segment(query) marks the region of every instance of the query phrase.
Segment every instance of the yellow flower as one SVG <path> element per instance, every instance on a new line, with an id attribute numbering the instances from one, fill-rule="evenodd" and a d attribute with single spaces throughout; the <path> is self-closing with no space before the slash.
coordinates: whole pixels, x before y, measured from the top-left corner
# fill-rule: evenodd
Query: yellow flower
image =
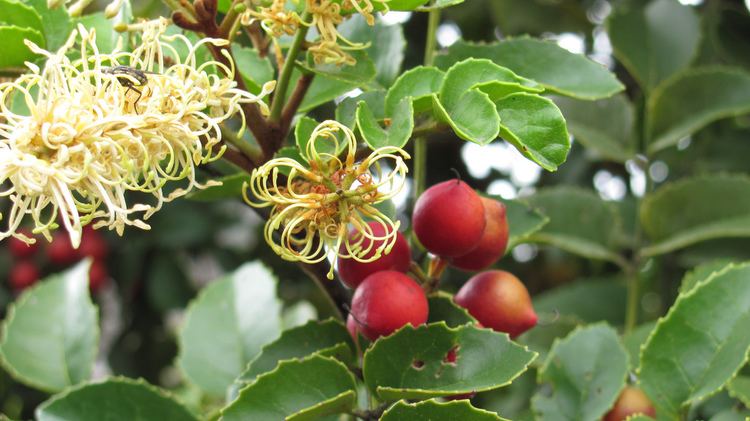
<path id="1" fill-rule="evenodd" d="M 329 119 L 315 128 L 302 154 L 308 166 L 290 158 L 276 158 L 254 170 L 246 186 L 252 198 L 245 193 L 245 201 L 253 207 L 272 207 L 271 214 L 265 226 L 264 235 L 266 241 L 276 253 L 286 260 L 315 263 L 325 260 L 331 251 L 335 256 L 365 262 L 376 260 L 389 251 L 395 243 L 399 222 L 394 222 L 374 206 L 393 197 L 403 188 L 407 168 L 404 159 L 410 158 L 406 152 L 396 147 L 383 147 L 376 149 L 360 162 L 356 162 L 356 139 L 350 128 Z M 376 221 L 384 228 L 385 236 L 376 236 L 367 221 Z M 360 233 L 350 238 L 348 234 L 350 225 Z M 339 146 L 346 147 L 341 159 L 337 153 Z M 377 247 L 371 257 L 364 258 L 372 248 Z M 329 277 L 334 276 L 332 267 Z M 339 143 L 342 137 L 345 144 Z"/>
<path id="2" fill-rule="evenodd" d="M 202 188 L 216 183 L 200 184 L 195 177 L 196 166 L 218 159 L 222 153 L 220 124 L 236 114 L 243 118 L 240 103 L 258 102 L 266 110 L 261 100 L 274 86 L 268 83 L 258 97 L 235 87 L 233 62 L 228 67 L 216 61 L 199 62 L 197 56 L 203 45 L 226 45 L 224 40 L 204 39 L 194 44 L 182 35 L 165 35 L 168 21 L 160 19 L 137 25 L 143 31 L 139 45 L 133 52 L 116 50 L 107 54 L 98 51 L 95 32 L 79 25 L 58 53 L 48 52 L 27 41 L 29 48 L 47 58 L 43 68 L 29 64 L 30 72 L 13 81 L 0 84 L 0 183 L 3 187 L 0 197 L 7 197 L 11 204 L 5 231 L 0 231 L 0 240 L 11 235 L 28 242 L 34 241 L 17 231 L 27 217 L 33 221 L 33 231 L 49 238 L 59 219 L 67 230 L 75 247 L 79 244 L 83 226 L 93 222 L 95 228 L 107 227 L 121 234 L 126 225 L 149 229 L 144 221 L 165 203 L 196 188 Z M 126 193 L 131 191 L 145 192 L 155 197 L 153 203 L 126 203 Z M 166 195 L 161 191 L 166 182 L 186 179 L 186 185 Z M 78 58 L 71 60 L 68 56 L 74 49 Z M 188 52 L 182 58 L 178 51 Z"/>
<path id="3" fill-rule="evenodd" d="M 286 10 L 286 0 L 273 0 L 269 7 L 260 7 L 256 10 L 250 9 L 243 14 L 241 24 L 246 25 L 258 20 L 265 31 L 273 37 L 277 38 L 283 35 L 293 35 L 301 25 L 308 25 L 314 27 L 320 37 L 308 48 L 317 64 L 326 63 L 353 65 L 355 60 L 346 50 L 367 48 L 367 44 L 355 43 L 345 38 L 336 29 L 346 16 L 354 12 L 361 14 L 370 26 L 374 25 L 374 7 L 372 1 L 379 2 L 387 12 L 387 2 L 382 0 L 305 0 L 305 9 L 312 17 L 312 22 L 303 22 L 300 16 L 293 10 Z"/>

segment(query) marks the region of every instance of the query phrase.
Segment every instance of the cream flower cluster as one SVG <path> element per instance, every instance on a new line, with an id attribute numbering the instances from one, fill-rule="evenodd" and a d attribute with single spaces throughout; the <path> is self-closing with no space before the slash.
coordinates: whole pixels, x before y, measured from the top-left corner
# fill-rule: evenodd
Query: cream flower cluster
<path id="1" fill-rule="evenodd" d="M 0 86 L 0 206 L 7 210 L 4 231 L 0 231 L 0 238 L 14 236 L 28 242 L 34 242 L 18 230 L 30 218 L 34 233 L 51 238 L 50 232 L 62 222 L 75 246 L 79 244 L 83 226 L 92 223 L 95 228 L 106 227 L 122 234 L 125 225 L 149 229 L 145 221 L 166 202 L 213 183 L 200 184 L 195 177 L 196 166 L 219 158 L 222 153 L 220 124 L 236 114 L 244 120 L 240 107 L 242 103 L 257 103 L 267 111 L 262 99 L 274 86 L 269 82 L 258 97 L 237 88 L 234 79 L 234 66 L 226 53 L 228 66 L 216 61 L 200 62 L 199 55 L 209 46 L 219 47 L 227 44 L 225 40 L 205 38 L 193 43 L 181 34 L 166 35 L 168 21 L 161 19 L 139 24 L 142 33 L 135 51 L 99 52 L 95 32 L 80 25 L 58 52 L 48 52 L 29 42 L 28 47 L 47 59 L 42 69 L 29 63 L 30 72 Z M 144 192 L 154 198 L 147 203 L 128 203 L 128 192 Z M 183 186 L 167 194 L 162 190 L 168 181 L 185 180 Z"/>
<path id="2" fill-rule="evenodd" d="M 302 154 L 308 165 L 289 158 L 275 158 L 252 172 L 250 181 L 246 186 L 245 201 L 253 207 L 272 207 L 271 215 L 265 226 L 264 235 L 266 241 L 276 253 L 286 260 L 316 263 L 326 259 L 330 250 L 338 257 L 354 259 L 363 262 L 373 261 L 388 253 L 395 243 L 399 222 L 394 222 L 380 211 L 375 205 L 393 197 L 402 190 L 407 170 L 404 160 L 410 157 L 400 148 L 387 146 L 376 149 L 361 161 L 356 161 L 356 140 L 351 130 L 338 122 L 330 120 L 322 123 L 315 128 Z M 367 221 L 374 221 L 384 228 L 385 235 L 377 236 Z M 345 143 L 341 159 L 337 153 L 342 139 Z M 360 234 L 349 236 L 350 225 Z M 333 276 L 332 268 L 328 278 Z"/>
<path id="3" fill-rule="evenodd" d="M 331 63 L 339 65 L 353 65 L 357 61 L 345 50 L 363 49 L 368 45 L 353 42 L 343 37 L 338 31 L 337 27 L 350 13 L 359 13 L 364 17 L 369 25 L 374 25 L 374 10 L 373 1 L 382 5 L 383 9 L 387 10 L 387 2 L 382 0 L 305 0 L 305 8 L 312 18 L 311 22 L 303 22 L 297 11 L 287 9 L 287 0 L 271 0 L 271 4 L 267 7 L 260 7 L 256 10 L 250 9 L 245 12 L 242 17 L 242 24 L 247 25 L 255 21 L 259 21 L 266 32 L 273 37 L 277 38 L 283 35 L 293 35 L 301 25 L 313 26 L 317 31 L 320 38 L 310 45 L 309 49 L 316 63 Z"/>

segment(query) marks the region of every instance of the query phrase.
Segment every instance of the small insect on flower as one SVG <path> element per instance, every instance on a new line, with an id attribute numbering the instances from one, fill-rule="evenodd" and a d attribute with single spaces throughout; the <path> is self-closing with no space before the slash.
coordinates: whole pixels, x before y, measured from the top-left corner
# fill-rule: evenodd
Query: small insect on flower
<path id="1" fill-rule="evenodd" d="M 122 65 L 102 68 L 102 73 L 115 75 L 118 82 L 129 91 L 137 92 L 138 96 L 133 103 L 134 110 L 138 113 L 137 104 L 143 94 L 142 91 L 136 88 L 137 87 L 145 86 L 148 81 L 146 74 L 158 74 L 154 72 L 149 72 Z"/>
<path id="2" fill-rule="evenodd" d="M 246 125 L 241 104 L 256 103 L 262 112 L 269 110 L 262 100 L 273 88 L 273 83 L 266 84 L 257 96 L 236 87 L 234 64 L 228 54 L 221 60 L 200 61 L 201 48 L 224 47 L 229 41 L 204 37 L 195 44 L 182 34 L 167 35 L 167 19 L 131 24 L 129 29 L 140 34 L 138 46 L 131 52 L 121 51 L 119 46 L 110 52 L 99 52 L 95 32 L 79 25 L 58 52 L 49 52 L 28 41 L 27 46 L 46 60 L 42 68 L 29 63 L 29 72 L 12 81 L 0 83 L 0 198 L 8 198 L 9 210 L 2 220 L 7 225 L 0 230 L 0 239 L 13 236 L 31 244 L 35 240 L 18 230 L 29 220 L 33 232 L 51 240 L 51 232 L 61 223 L 67 231 L 74 246 L 79 245 L 83 226 L 91 224 L 96 228 L 106 227 L 122 234 L 126 225 L 149 230 L 145 221 L 165 203 L 196 189 L 218 184 L 213 181 L 203 183 L 196 180 L 196 166 L 219 159 L 225 147 L 222 143 L 222 123 L 237 115 L 242 131 Z M 141 203 L 129 203 L 133 190 L 152 195 L 152 200 Z M 166 193 L 162 190 L 169 181 L 184 181 L 183 186 Z"/>
<path id="3" fill-rule="evenodd" d="M 323 261 L 331 252 L 335 257 L 349 258 L 364 262 L 374 261 L 390 251 L 396 241 L 399 224 L 381 212 L 375 205 L 393 197 L 402 190 L 407 170 L 404 160 L 409 158 L 408 154 L 398 147 L 388 146 L 376 149 L 361 161 L 356 162 L 356 140 L 352 130 L 335 121 L 327 120 L 315 128 L 301 153 L 305 163 L 289 158 L 275 158 L 253 171 L 250 181 L 245 186 L 245 201 L 253 207 L 272 207 L 271 214 L 265 226 L 264 235 L 266 241 L 276 253 L 286 260 L 313 263 Z M 369 221 L 383 228 L 382 235 L 376 235 Z M 361 235 L 348 236 L 350 225 Z M 327 277 L 333 279 L 333 265 Z"/>

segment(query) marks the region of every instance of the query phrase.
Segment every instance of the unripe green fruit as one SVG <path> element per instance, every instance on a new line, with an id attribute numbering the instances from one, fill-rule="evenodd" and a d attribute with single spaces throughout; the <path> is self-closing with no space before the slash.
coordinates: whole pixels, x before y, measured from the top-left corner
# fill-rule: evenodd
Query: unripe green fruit
<path id="1" fill-rule="evenodd" d="M 407 275 L 396 271 L 381 271 L 367 277 L 356 290 L 352 300 L 351 316 L 356 323 L 360 333 L 369 339 L 373 341 L 380 337 L 389 335 L 406 324 L 416 326 L 426 323 L 428 315 L 428 304 L 425 294 L 420 285 Z"/>
<path id="2" fill-rule="evenodd" d="M 484 207 L 486 224 L 484 232 L 477 246 L 467 254 L 452 259 L 451 265 L 457 268 L 469 271 L 477 271 L 485 269 L 489 267 L 502 257 L 505 252 L 508 241 L 509 232 L 507 219 L 505 205 L 498 201 L 489 198 L 481 197 L 482 202 Z"/>
<path id="3" fill-rule="evenodd" d="M 643 414 L 652 417 L 656 416 L 655 410 L 652 403 L 642 390 L 636 387 L 630 386 L 626 386 L 620 394 L 612 409 L 604 416 L 604 421 L 625 421 L 629 416 L 637 414 Z"/>
<path id="4" fill-rule="evenodd" d="M 455 257 L 467 254 L 478 245 L 485 228 L 484 208 L 480 196 L 464 182 L 459 180 L 450 180 L 435 185 L 427 189 L 417 200 L 415 204 L 412 221 L 414 232 L 423 246 L 433 254 L 443 257 Z"/>
<path id="5" fill-rule="evenodd" d="M 340 278 L 344 284 L 353 289 L 357 288 L 366 277 L 374 273 L 386 270 L 395 270 L 400 272 L 404 272 L 408 271 L 411 261 L 411 250 L 403 234 L 397 232 L 395 242 L 389 253 L 383 255 L 378 259 L 371 262 L 362 263 L 354 259 L 348 259 L 340 258 L 337 263 Z M 386 232 L 382 224 L 375 222 L 371 222 L 367 224 L 371 227 L 373 236 L 384 236 Z M 384 242 L 376 240 L 368 253 L 360 257 L 367 259 L 375 255 L 376 249 Z M 354 242 L 358 234 L 358 230 L 352 230 L 349 234 L 350 241 Z M 367 238 L 363 240 L 362 247 L 364 249 L 370 248 L 372 241 Z"/>
<path id="6" fill-rule="evenodd" d="M 480 273 L 468 280 L 454 297 L 455 302 L 460 306 L 465 308 L 483 326 L 498 331 L 507 333 L 513 338 L 535 326 L 537 322 L 537 316 L 534 311 L 528 291 L 521 281 L 509 272 L 495 270 Z"/>

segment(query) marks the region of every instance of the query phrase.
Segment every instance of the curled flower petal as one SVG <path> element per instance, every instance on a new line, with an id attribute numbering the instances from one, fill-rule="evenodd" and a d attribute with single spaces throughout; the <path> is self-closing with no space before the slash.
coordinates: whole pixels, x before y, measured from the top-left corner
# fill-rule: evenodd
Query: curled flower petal
<path id="1" fill-rule="evenodd" d="M 278 255 L 287 260 L 308 263 L 317 263 L 327 258 L 327 251 L 333 251 L 338 257 L 351 258 L 363 262 L 373 261 L 388 253 L 395 243 L 399 222 L 394 222 L 373 206 L 398 194 L 403 187 L 407 168 L 404 160 L 410 158 L 406 152 L 396 147 L 385 147 L 377 149 L 360 162 L 356 161 L 357 142 L 351 130 L 337 121 L 328 120 L 318 125 L 313 131 L 305 149 L 301 153 L 308 166 L 289 158 L 276 158 L 254 170 L 245 186 L 245 201 L 253 207 L 271 207 L 271 213 L 264 229 L 265 240 Z M 367 221 L 374 221 L 382 226 L 384 235 L 376 235 Z M 338 150 L 342 139 L 345 149 L 341 156 L 325 151 Z M 348 235 L 350 225 L 359 234 L 352 237 Z"/>
<path id="2" fill-rule="evenodd" d="M 357 61 L 345 51 L 368 48 L 368 44 L 352 42 L 341 35 L 337 28 L 347 16 L 353 13 L 360 13 L 371 27 L 375 22 L 373 14 L 375 9 L 373 1 L 381 5 L 382 9 L 387 12 L 387 1 L 381 0 L 346 0 L 342 1 L 328 0 L 305 0 L 305 9 L 311 17 L 311 22 L 304 22 L 297 12 L 286 8 L 287 4 L 286 0 L 273 0 L 269 6 L 246 10 L 241 17 L 241 24 L 246 25 L 258 21 L 263 29 L 274 38 L 278 38 L 284 35 L 293 35 L 303 25 L 315 27 L 320 39 L 311 44 L 308 49 L 312 55 L 315 62 L 319 64 L 330 63 L 340 65 L 353 65 Z"/>

